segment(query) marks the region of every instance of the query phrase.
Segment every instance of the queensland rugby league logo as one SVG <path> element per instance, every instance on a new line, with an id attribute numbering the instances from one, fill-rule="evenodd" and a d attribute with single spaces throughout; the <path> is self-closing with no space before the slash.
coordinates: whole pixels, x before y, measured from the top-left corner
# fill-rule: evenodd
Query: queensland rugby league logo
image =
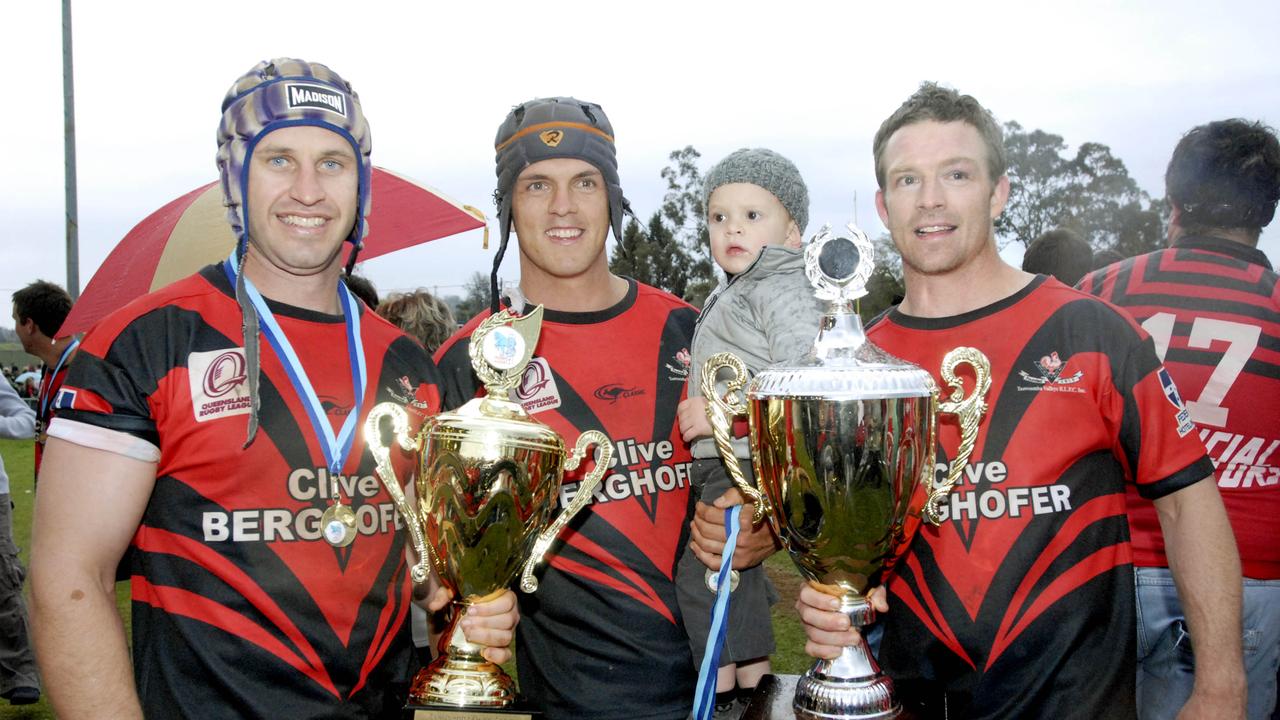
<path id="1" fill-rule="evenodd" d="M 191 353 L 188 357 L 187 366 L 194 419 L 203 422 L 231 415 L 247 414 L 250 410 L 251 402 L 247 384 L 247 364 L 243 348 L 228 349 Z"/>
<path id="2" fill-rule="evenodd" d="M 521 403 L 527 412 L 533 413 L 561 406 L 561 400 L 555 378 L 546 359 L 534 357 L 530 360 L 522 373 L 519 385 L 511 391 L 515 400 Z"/>

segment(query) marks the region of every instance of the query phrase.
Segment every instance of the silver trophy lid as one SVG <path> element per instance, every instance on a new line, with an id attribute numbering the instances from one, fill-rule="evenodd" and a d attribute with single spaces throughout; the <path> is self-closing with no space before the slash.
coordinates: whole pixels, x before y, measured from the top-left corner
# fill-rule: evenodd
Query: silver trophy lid
<path id="1" fill-rule="evenodd" d="M 854 300 L 866 295 L 866 285 L 874 269 L 872 245 L 866 234 L 850 223 L 847 227 L 852 237 L 834 236 L 828 224 L 807 244 L 805 251 L 806 272 L 818 298 L 829 302 L 812 348 L 798 360 L 773 365 L 759 372 L 749 385 L 748 396 L 754 398 L 779 397 L 806 397 L 842 400 L 929 396 L 935 392 L 935 385 L 930 375 L 919 367 L 888 354 L 867 340 L 861 321 L 854 308 Z"/>

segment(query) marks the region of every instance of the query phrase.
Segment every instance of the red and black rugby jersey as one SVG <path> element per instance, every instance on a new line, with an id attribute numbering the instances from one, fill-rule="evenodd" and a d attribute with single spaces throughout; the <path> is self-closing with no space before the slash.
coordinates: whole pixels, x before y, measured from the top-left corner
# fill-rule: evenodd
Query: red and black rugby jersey
<path id="1" fill-rule="evenodd" d="M 1179 239 L 1171 248 L 1129 259 L 1092 273 L 1081 281 L 1080 288 L 1103 298 L 1131 313 L 1154 338 L 1157 351 L 1177 385 L 1214 463 L 1217 481 L 1237 540 L 1245 576 L 1260 579 L 1280 579 L 1280 545 L 1275 541 L 1280 528 L 1280 288 L 1270 262 L 1260 250 L 1230 240 L 1188 236 Z M 1136 501 L 1130 507 L 1136 565 L 1167 567 L 1163 539 L 1154 509 Z"/>
<path id="2" fill-rule="evenodd" d="M 943 355 L 957 346 L 975 346 L 991 360 L 992 382 L 974 451 L 945 507 L 947 518 L 940 527 L 924 525 L 890 583 L 891 599 L 879 658 L 892 677 L 971 695 L 971 706 L 959 716 L 979 718 L 1094 718 L 1134 716 L 1133 578 L 1125 506 L 1125 484 L 1134 482 L 1144 498 L 1160 497 L 1207 477 L 1212 469 L 1180 404 L 1166 393 L 1149 339 L 1121 312 L 1049 278 L 1038 277 L 1021 291 L 993 305 L 955 317 L 923 319 L 893 311 L 870 329 L 869 338 L 886 351 L 925 367 L 946 392 L 939 373 Z M 941 416 L 938 479 L 959 445 L 959 425 L 953 416 Z"/>
<path id="3" fill-rule="evenodd" d="M 412 650 L 406 623 L 411 594 L 398 518 L 360 432 L 337 480 L 343 500 L 356 512 L 358 536 L 347 548 L 334 548 L 321 537 L 320 515 L 329 505 L 331 477 L 308 417 L 276 354 L 262 341 L 259 429 L 256 439 L 245 449 L 248 403 L 240 311 L 222 268 L 213 266 L 134 303 L 103 321 L 85 339 L 61 393 L 54 429 L 85 423 L 148 440 L 160 450 L 155 487 L 128 554 L 133 600 L 134 667 L 139 694 L 147 717 L 394 717 L 403 703 Z M 368 383 L 362 414 L 381 401 L 407 406 L 416 421 L 439 410 L 438 373 L 420 346 L 360 305 Z M 337 429 L 355 406 L 343 319 L 268 302 L 304 366 L 333 426 Z M 402 482 L 413 464 L 404 456 L 397 458 Z"/>
<path id="4" fill-rule="evenodd" d="M 540 575 L 540 587 L 533 595 L 520 594 L 521 621 L 517 628 L 517 656 L 521 690 L 552 718 L 685 718 L 689 712 L 696 673 L 679 613 L 673 582 L 675 567 L 686 541 L 693 497 L 689 491 L 690 454 L 677 428 L 676 411 L 689 369 L 689 345 L 697 312 L 676 297 L 633 281 L 625 298 L 613 308 L 589 313 L 546 311 L 536 352 L 515 395 L 534 416 L 561 434 L 570 446 L 584 430 L 600 429 L 614 442 L 614 463 L 588 507 L 563 531 Z M 457 405 L 474 396 L 477 390 L 467 351 L 469 335 L 486 313 L 472 321 L 438 350 L 436 356 L 447 381 L 446 404 Z M 565 478 L 561 506 L 576 492 L 579 473 Z"/>

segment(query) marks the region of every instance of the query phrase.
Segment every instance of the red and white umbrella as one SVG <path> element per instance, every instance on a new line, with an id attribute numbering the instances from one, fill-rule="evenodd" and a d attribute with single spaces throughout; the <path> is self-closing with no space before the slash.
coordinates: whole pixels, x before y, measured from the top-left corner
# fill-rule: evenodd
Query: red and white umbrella
<path id="1" fill-rule="evenodd" d="M 236 241 L 228 221 L 217 181 L 183 194 L 142 220 L 118 243 L 87 284 L 58 333 L 60 338 L 88 330 L 99 320 L 138 297 L 165 286 L 229 255 Z M 367 220 L 369 230 L 359 259 L 369 259 L 398 250 L 486 226 L 485 215 L 476 208 L 459 204 L 436 190 L 375 166 L 372 175 L 373 207 Z"/>

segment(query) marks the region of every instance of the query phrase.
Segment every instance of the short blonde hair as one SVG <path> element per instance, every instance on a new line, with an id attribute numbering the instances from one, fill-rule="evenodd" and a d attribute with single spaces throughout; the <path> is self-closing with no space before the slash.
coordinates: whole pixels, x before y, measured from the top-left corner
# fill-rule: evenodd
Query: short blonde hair
<path id="1" fill-rule="evenodd" d="M 428 352 L 432 353 L 457 330 L 457 324 L 448 305 L 425 289 L 420 288 L 410 293 L 394 293 L 387 297 L 377 308 L 376 313 L 395 325 L 422 344 Z"/>

